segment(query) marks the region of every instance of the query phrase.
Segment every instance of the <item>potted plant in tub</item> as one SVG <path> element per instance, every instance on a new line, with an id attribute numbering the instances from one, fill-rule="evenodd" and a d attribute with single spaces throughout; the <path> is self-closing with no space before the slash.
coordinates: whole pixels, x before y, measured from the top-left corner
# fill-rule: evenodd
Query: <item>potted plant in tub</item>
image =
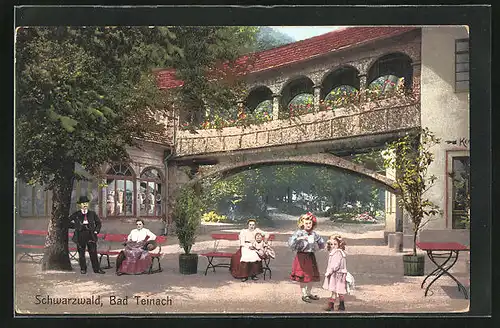
<path id="1" fill-rule="evenodd" d="M 179 193 L 174 208 L 173 217 L 175 224 L 175 230 L 179 243 L 180 247 L 184 250 L 184 254 L 179 254 L 179 270 L 181 274 L 193 274 L 197 273 L 198 261 L 198 254 L 191 253 L 191 249 L 196 239 L 197 230 L 201 223 L 202 203 L 194 188 L 191 186 L 182 188 Z"/>
<path id="2" fill-rule="evenodd" d="M 387 168 L 394 169 L 396 173 L 395 186 L 399 191 L 399 204 L 408 214 L 412 224 L 413 232 L 413 253 L 403 255 L 404 269 L 404 275 L 409 276 L 417 276 L 424 275 L 424 268 L 425 258 L 424 254 L 417 254 L 416 247 L 417 236 L 419 232 L 430 220 L 435 215 L 439 213 L 438 207 L 427 198 L 425 197 L 425 193 L 432 187 L 437 178 L 433 175 L 428 173 L 428 169 L 435 158 L 430 148 L 440 142 L 428 128 L 420 129 L 419 138 L 411 135 L 407 135 L 394 142 L 390 143 L 384 155 L 384 163 Z"/>

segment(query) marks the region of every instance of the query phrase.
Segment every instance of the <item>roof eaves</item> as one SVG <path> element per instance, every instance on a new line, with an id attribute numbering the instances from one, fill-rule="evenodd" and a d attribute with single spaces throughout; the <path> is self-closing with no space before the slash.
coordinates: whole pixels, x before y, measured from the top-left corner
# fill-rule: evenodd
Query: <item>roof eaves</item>
<path id="1" fill-rule="evenodd" d="M 248 75 L 250 75 L 267 71 L 303 62 L 329 55 L 333 53 L 363 45 L 372 42 L 390 38 L 396 36 L 415 30 L 410 28 L 410 30 L 399 32 L 401 33 L 395 33 L 387 35 L 378 36 L 355 43 L 351 44 L 328 51 L 304 58 L 283 63 L 281 63 L 278 65 L 266 67 L 262 69 L 254 71 L 248 72 Z"/>

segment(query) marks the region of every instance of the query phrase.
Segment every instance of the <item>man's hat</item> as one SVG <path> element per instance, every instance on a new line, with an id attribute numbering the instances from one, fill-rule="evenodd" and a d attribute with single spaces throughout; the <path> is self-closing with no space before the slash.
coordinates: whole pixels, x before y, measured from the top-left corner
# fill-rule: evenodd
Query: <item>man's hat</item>
<path id="1" fill-rule="evenodd" d="M 77 204 L 85 203 L 89 203 L 90 201 L 87 196 L 80 196 L 77 202 Z"/>

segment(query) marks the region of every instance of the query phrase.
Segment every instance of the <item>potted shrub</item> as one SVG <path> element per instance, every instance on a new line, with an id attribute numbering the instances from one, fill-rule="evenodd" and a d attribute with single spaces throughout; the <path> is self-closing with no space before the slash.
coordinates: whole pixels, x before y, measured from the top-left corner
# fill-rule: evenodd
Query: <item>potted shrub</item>
<path id="1" fill-rule="evenodd" d="M 202 203 L 195 190 L 193 187 L 185 187 L 180 191 L 175 204 L 173 213 L 173 217 L 175 224 L 175 232 L 178 238 L 180 247 L 184 250 L 184 254 L 179 254 L 179 270 L 181 274 L 193 274 L 197 273 L 198 261 L 198 255 L 191 252 L 191 248 L 195 242 L 197 230 L 201 223 Z"/>
<path id="2" fill-rule="evenodd" d="M 424 254 L 417 254 L 416 249 L 416 244 L 418 233 L 429 221 L 434 215 L 439 213 L 438 207 L 425 197 L 425 192 L 431 188 L 437 178 L 433 175 L 429 175 L 427 171 L 434 158 L 430 148 L 440 142 L 429 129 L 425 128 L 420 130 L 419 139 L 411 135 L 407 135 L 394 142 L 390 143 L 385 153 L 384 165 L 388 168 L 396 170 L 395 186 L 399 191 L 399 205 L 407 212 L 412 223 L 413 233 L 413 253 L 403 255 L 404 269 L 404 275 L 409 276 L 419 276 L 424 275 L 424 268 L 425 258 Z"/>

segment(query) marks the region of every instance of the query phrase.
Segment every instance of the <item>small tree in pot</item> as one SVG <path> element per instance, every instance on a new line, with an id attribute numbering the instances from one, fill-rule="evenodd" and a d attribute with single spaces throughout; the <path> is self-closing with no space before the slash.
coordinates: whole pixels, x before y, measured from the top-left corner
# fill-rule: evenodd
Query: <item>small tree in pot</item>
<path id="1" fill-rule="evenodd" d="M 193 274 L 197 273 L 198 255 L 191 253 L 191 249 L 196 240 L 197 230 L 201 223 L 201 217 L 203 209 L 202 203 L 196 192 L 195 188 L 191 186 L 188 186 L 179 191 L 174 208 L 173 217 L 175 224 L 175 230 L 179 243 L 180 247 L 184 250 L 184 254 L 179 254 L 179 269 L 181 274 Z"/>
<path id="2" fill-rule="evenodd" d="M 429 149 L 440 142 L 428 128 L 424 128 L 419 132 L 420 139 L 411 135 L 407 135 L 394 142 L 390 143 L 384 155 L 385 161 L 384 163 L 387 168 L 391 168 L 396 171 L 395 186 L 399 191 L 399 204 L 408 214 L 413 226 L 413 253 L 403 255 L 404 267 L 404 274 L 412 276 L 423 275 L 425 259 L 423 254 L 417 254 L 416 247 L 417 236 L 419 232 L 430 220 L 435 215 L 439 213 L 439 208 L 424 195 L 434 184 L 437 178 L 433 175 L 428 175 L 428 169 L 434 158 L 434 154 Z"/>

